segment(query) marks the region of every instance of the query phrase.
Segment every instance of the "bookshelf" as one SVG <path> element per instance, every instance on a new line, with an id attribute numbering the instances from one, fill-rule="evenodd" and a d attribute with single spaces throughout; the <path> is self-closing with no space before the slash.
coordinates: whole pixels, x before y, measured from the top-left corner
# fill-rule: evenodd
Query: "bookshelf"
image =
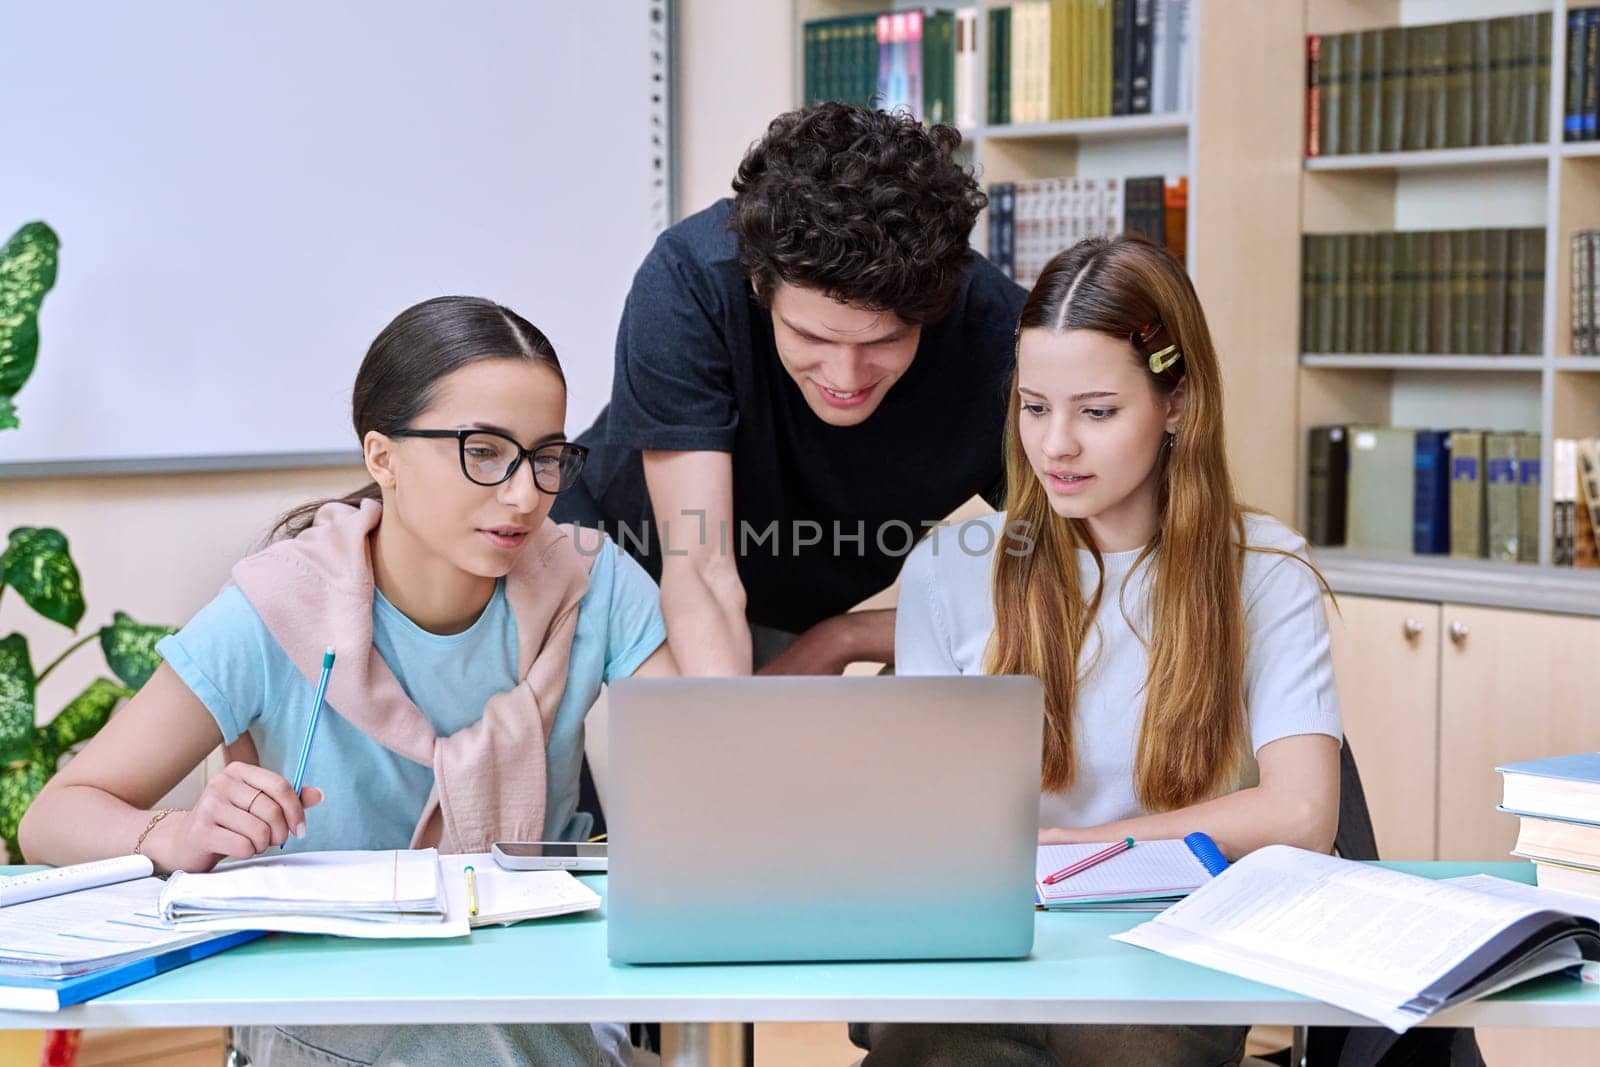
<path id="1" fill-rule="evenodd" d="M 1249 20 L 1234 18 L 1221 0 L 1192 0 L 1190 36 L 1195 81 L 1189 113 L 975 126 L 962 132 L 984 184 L 1050 177 L 1122 177 L 1157 173 L 1189 175 L 1187 262 L 1224 361 L 1229 448 L 1241 497 L 1303 528 L 1306 518 L 1305 452 L 1308 427 L 1331 423 L 1485 427 L 1541 433 L 1544 471 L 1550 471 L 1550 438 L 1600 435 L 1600 358 L 1570 356 L 1569 237 L 1577 229 L 1600 228 L 1600 144 L 1562 142 L 1566 8 L 1564 0 L 1325 0 L 1259 5 Z M 1550 130 L 1536 143 L 1305 157 L 1306 35 L 1530 13 L 1551 13 Z M 1467 225 L 1542 228 L 1546 233 L 1542 352 L 1528 355 L 1302 354 L 1299 319 L 1302 235 L 1309 233 L 1460 228 Z M 1600 614 L 1600 574 L 1551 566 L 1550 478 L 1542 483 L 1539 562 L 1513 565 L 1510 582 L 1488 561 L 1410 557 L 1371 560 L 1347 551 L 1318 552 L 1336 591 L 1373 588 L 1372 570 L 1381 571 L 1385 595 L 1432 600 L 1445 592 L 1469 603 Z M 802 23 L 811 19 L 928 7 L 978 7 L 976 63 L 985 70 L 990 9 L 1009 5 L 989 0 L 976 4 L 796 0 L 796 101 L 803 97 Z M 1547 608 L 1551 589 L 1568 590 L 1563 609 Z M 980 220 L 973 243 L 986 252 L 986 225 Z"/>
<path id="2" fill-rule="evenodd" d="M 1193 51 L 1193 106 L 1186 112 L 1001 125 L 981 123 L 962 132 L 983 184 L 1061 177 L 1098 178 L 1162 174 L 1188 176 L 1187 245 L 1189 270 L 1204 303 L 1213 335 L 1225 356 L 1229 443 L 1240 493 L 1254 503 L 1291 520 L 1295 512 L 1295 472 L 1280 459 L 1297 432 L 1293 359 L 1298 333 L 1292 316 L 1260 314 L 1261 306 L 1288 306 L 1298 301 L 1300 120 L 1299 94 L 1283 90 L 1304 80 L 1303 14 L 1297 3 L 1262 5 L 1245 21 L 1222 0 L 1190 0 L 1189 46 Z M 804 99 L 804 23 L 811 20 L 917 8 L 977 8 L 976 57 L 981 88 L 988 55 L 989 10 L 1011 5 L 994 1 L 922 4 L 883 0 L 795 0 L 794 9 L 795 101 Z M 986 252 L 987 220 L 978 221 L 974 245 Z"/>
<path id="3" fill-rule="evenodd" d="M 1301 163 L 1301 233 L 1459 229 L 1471 226 L 1542 228 L 1546 233 L 1541 353 L 1527 356 L 1302 354 L 1298 362 L 1297 444 L 1301 461 L 1297 514 L 1304 517 L 1306 431 L 1313 425 L 1335 423 L 1434 426 L 1479 426 L 1540 433 L 1543 451 L 1538 563 L 1523 564 L 1413 556 L 1382 557 L 1335 549 L 1318 550 L 1331 582 L 1339 591 L 1593 614 L 1600 613 L 1600 573 L 1552 566 L 1551 438 L 1600 435 L 1600 358 L 1571 356 L 1570 239 L 1575 230 L 1600 227 L 1600 143 L 1563 143 L 1567 10 L 1591 5 L 1558 0 L 1308 0 L 1305 34 L 1325 34 L 1549 12 L 1551 71 L 1548 87 L 1548 126 L 1536 143 L 1309 157 Z"/>

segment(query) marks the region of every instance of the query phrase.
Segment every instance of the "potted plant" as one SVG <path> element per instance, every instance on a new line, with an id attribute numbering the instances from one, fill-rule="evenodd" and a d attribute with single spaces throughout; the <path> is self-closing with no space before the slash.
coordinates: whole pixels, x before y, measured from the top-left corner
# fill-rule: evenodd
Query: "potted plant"
<path id="1" fill-rule="evenodd" d="M 22 815 L 68 751 L 96 734 L 120 703 L 139 689 L 161 663 L 154 644 L 171 629 L 143 624 L 117 610 L 109 623 L 82 635 L 36 673 L 26 636 L 16 631 L 0 639 L 0 840 L 14 862 L 21 858 L 16 834 Z M 15 397 L 34 369 L 39 349 L 38 315 L 45 295 L 55 283 L 59 244 L 56 234 L 43 221 L 25 224 L 0 249 L 0 432 L 20 427 Z M 0 600 L 13 591 L 34 612 L 77 633 L 86 610 L 79 574 L 64 534 L 53 528 L 23 526 L 10 531 L 0 562 Z M 36 697 L 39 684 L 77 650 L 98 640 L 112 677 L 98 677 L 43 725 L 38 724 Z"/>

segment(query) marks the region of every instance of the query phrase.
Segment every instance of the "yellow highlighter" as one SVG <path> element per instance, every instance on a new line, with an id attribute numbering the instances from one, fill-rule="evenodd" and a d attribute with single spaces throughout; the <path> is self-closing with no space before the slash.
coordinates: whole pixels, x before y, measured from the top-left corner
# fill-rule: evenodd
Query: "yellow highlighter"
<path id="1" fill-rule="evenodd" d="M 468 897 L 469 917 L 477 917 L 479 910 L 474 867 L 468 864 L 464 869 Z"/>

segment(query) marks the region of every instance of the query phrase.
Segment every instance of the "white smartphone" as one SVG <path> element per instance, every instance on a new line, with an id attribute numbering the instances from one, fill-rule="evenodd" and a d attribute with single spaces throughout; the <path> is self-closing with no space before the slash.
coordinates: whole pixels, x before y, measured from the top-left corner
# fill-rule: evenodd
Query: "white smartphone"
<path id="1" fill-rule="evenodd" d="M 493 859 L 499 867 L 509 870 L 552 870 L 607 871 L 607 846 L 603 843 L 539 842 L 495 842 L 492 847 Z"/>

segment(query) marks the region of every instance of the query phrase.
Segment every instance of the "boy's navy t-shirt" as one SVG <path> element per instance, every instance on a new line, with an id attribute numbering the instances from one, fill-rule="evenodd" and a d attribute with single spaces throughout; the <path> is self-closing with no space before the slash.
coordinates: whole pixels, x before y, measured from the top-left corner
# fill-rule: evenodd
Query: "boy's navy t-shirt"
<path id="1" fill-rule="evenodd" d="M 556 499 L 556 520 L 600 525 L 659 579 L 663 547 L 653 524 L 640 453 L 650 450 L 724 451 L 732 455 L 733 519 L 726 531 L 706 527 L 705 539 L 737 556 L 750 622 L 798 633 L 891 585 L 914 540 L 976 493 L 1003 507 L 1002 436 L 1014 359 L 1014 334 L 1025 293 L 983 257 L 969 251 L 958 296 L 944 319 L 924 325 L 915 359 L 867 420 L 844 429 L 821 422 L 778 360 L 770 312 L 758 304 L 740 267 L 736 240 L 728 227 L 732 202 L 724 200 L 663 232 L 635 275 L 619 327 L 611 402 L 578 441 L 591 449 L 580 486 Z M 671 523 L 675 540 L 698 539 L 700 524 L 692 517 Z M 675 553 L 688 546 L 674 542 L 664 547 Z"/>

